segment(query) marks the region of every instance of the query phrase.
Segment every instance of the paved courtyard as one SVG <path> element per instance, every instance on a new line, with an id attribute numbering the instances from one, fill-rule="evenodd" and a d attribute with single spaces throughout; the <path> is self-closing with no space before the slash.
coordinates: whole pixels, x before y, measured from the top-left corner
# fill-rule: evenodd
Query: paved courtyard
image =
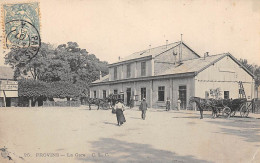
<path id="1" fill-rule="evenodd" d="M 221 118 L 211 119 L 210 112 L 206 112 L 203 120 L 199 119 L 199 112 L 191 111 L 178 111 L 148 110 L 146 120 L 141 120 L 141 112 L 136 109 L 131 110 L 127 109 L 124 113 L 127 121 L 123 126 L 117 126 L 115 114 L 111 114 L 111 110 L 90 110 L 86 107 L 72 108 L 40 108 L 0 108 L 0 148 L 6 147 L 12 160 L 5 159 L 0 156 L 0 162 L 42 162 L 46 163 L 87 162 L 126 162 L 133 163 L 138 162 L 149 163 L 186 162 L 190 163 L 197 162 L 235 162 L 256 162 L 260 160 L 260 122 L 259 115 L 251 114 L 249 118 L 242 118 L 238 117 L 227 119 Z"/>

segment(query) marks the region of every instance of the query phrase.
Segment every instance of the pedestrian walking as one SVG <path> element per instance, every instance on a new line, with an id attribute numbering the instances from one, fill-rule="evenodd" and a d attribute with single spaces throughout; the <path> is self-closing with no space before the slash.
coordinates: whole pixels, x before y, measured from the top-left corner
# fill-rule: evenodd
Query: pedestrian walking
<path id="1" fill-rule="evenodd" d="M 125 121 L 126 123 L 125 117 L 123 113 L 124 109 L 124 105 L 122 100 L 119 100 L 118 103 L 117 102 L 115 106 L 116 110 L 116 114 L 118 125 L 119 126 L 123 124 Z"/>
<path id="2" fill-rule="evenodd" d="M 166 111 L 169 111 L 170 109 L 170 100 L 168 96 L 166 103 Z"/>
<path id="3" fill-rule="evenodd" d="M 139 108 L 142 112 L 141 116 L 143 120 L 145 120 L 146 114 L 147 109 L 148 105 L 145 98 L 144 97 L 140 105 L 140 108 Z"/>

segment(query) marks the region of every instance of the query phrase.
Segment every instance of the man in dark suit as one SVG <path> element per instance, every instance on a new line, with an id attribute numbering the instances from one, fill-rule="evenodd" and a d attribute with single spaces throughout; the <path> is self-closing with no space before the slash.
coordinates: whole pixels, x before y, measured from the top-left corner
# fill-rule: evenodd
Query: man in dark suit
<path id="1" fill-rule="evenodd" d="M 141 116 L 143 120 L 145 120 L 147 108 L 147 104 L 148 105 L 145 98 L 144 97 L 140 105 L 140 110 L 142 111 L 142 115 Z"/>

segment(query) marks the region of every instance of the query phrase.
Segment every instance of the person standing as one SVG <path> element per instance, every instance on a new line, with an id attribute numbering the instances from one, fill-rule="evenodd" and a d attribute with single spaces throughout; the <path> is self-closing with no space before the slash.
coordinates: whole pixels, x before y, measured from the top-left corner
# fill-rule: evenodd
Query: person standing
<path id="1" fill-rule="evenodd" d="M 171 99 L 167 98 L 166 105 L 166 111 L 169 111 L 170 109 L 170 100 Z"/>
<path id="2" fill-rule="evenodd" d="M 130 108 L 131 110 L 134 106 L 134 99 L 131 97 L 129 104 L 130 102 Z"/>
<path id="3" fill-rule="evenodd" d="M 180 98 L 178 98 L 177 103 L 178 107 L 177 105 L 178 112 L 180 110 L 181 106 L 181 102 Z"/>
<path id="4" fill-rule="evenodd" d="M 145 120 L 147 108 L 148 105 L 145 98 L 144 97 L 140 105 L 140 110 L 142 111 L 142 115 L 141 116 L 143 120 Z"/>
<path id="5" fill-rule="evenodd" d="M 116 102 L 115 108 L 116 110 L 116 114 L 118 125 L 118 126 L 122 125 L 125 121 L 126 123 L 125 117 L 123 113 L 124 109 L 124 105 L 122 101 L 123 100 L 119 100 L 117 104 Z"/>

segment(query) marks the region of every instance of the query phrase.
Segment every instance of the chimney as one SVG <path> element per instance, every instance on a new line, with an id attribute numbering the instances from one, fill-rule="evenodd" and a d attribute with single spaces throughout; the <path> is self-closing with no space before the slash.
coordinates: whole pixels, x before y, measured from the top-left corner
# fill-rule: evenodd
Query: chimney
<path id="1" fill-rule="evenodd" d="M 209 56 L 209 52 L 205 52 L 204 55 L 204 61 L 205 59 L 205 58 Z"/>
<path id="2" fill-rule="evenodd" d="M 149 46 L 149 53 L 151 50 L 151 43 Z"/>
<path id="3" fill-rule="evenodd" d="M 100 81 L 102 77 L 102 72 L 100 70 L 99 72 L 99 77 Z"/>
<path id="4" fill-rule="evenodd" d="M 181 42 L 179 48 L 179 63 L 181 63 L 182 59 L 182 43 L 183 45 L 182 39 L 182 35 L 184 34 L 181 34 Z"/>
<path id="5" fill-rule="evenodd" d="M 168 45 L 168 40 L 166 40 L 166 50 Z"/>
<path id="6" fill-rule="evenodd" d="M 119 62 L 120 60 L 120 55 L 118 58 Z"/>

